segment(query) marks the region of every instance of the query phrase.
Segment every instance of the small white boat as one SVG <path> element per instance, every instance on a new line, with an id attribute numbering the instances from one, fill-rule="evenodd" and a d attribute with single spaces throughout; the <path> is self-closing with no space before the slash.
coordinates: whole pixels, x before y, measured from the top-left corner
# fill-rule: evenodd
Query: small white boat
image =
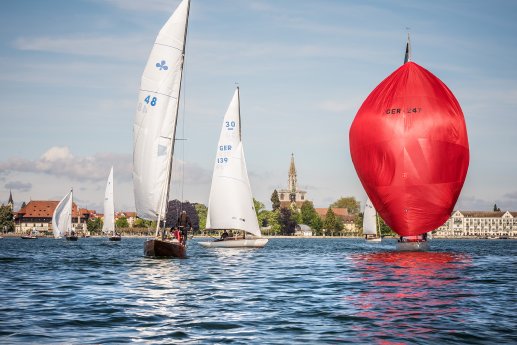
<path id="1" fill-rule="evenodd" d="M 54 237 L 56 239 L 64 237 L 68 240 L 77 241 L 77 237 L 72 228 L 72 220 L 73 198 L 73 190 L 71 190 L 59 203 L 54 211 L 52 219 L 52 226 Z"/>
<path id="2" fill-rule="evenodd" d="M 369 198 L 367 198 L 364 211 L 363 218 L 363 233 L 365 237 L 366 242 L 381 242 L 382 238 L 380 233 L 380 229 L 378 217 L 376 210 Z"/>
<path id="3" fill-rule="evenodd" d="M 251 238 L 231 237 L 210 242 L 199 242 L 203 247 L 229 248 L 246 247 L 256 248 L 264 247 L 269 239 L 262 238 L 255 209 L 247 171 L 241 134 L 240 99 L 239 88 L 237 88 L 225 115 L 218 143 L 207 213 L 206 229 L 217 230 L 234 230 L 253 235 Z"/>
<path id="4" fill-rule="evenodd" d="M 245 247 L 254 248 L 260 248 L 264 247 L 267 243 L 269 239 L 261 238 L 252 238 L 248 239 L 233 239 L 217 240 L 210 242 L 200 242 L 201 245 L 205 247 L 218 248 L 241 248 Z"/>
<path id="5" fill-rule="evenodd" d="M 115 226 L 114 200 L 113 174 L 113 166 L 112 166 L 109 174 L 105 191 L 104 208 L 104 218 L 102 231 L 109 236 L 109 241 L 121 241 L 121 236 L 116 233 Z"/>

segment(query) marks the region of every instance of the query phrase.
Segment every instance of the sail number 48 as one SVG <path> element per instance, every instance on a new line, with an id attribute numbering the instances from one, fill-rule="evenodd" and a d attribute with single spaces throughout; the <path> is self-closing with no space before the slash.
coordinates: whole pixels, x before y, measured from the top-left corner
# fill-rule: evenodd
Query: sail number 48
<path id="1" fill-rule="evenodd" d="M 146 104 L 150 104 L 151 106 L 155 106 L 157 101 L 157 98 L 155 97 L 154 96 L 151 100 L 151 96 L 149 95 L 144 99 L 146 100 L 144 100 Z"/>

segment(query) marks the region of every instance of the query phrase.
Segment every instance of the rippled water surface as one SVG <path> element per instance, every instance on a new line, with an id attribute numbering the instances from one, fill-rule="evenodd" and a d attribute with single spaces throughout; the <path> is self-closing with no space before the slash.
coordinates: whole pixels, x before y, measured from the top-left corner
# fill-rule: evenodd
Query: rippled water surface
<path id="1" fill-rule="evenodd" d="M 135 343 L 154 344 L 167 343 L 198 344 L 226 343 L 243 344 L 330 344 L 341 343 L 364 344 L 490 344 L 517 343 L 517 240 L 433 240 L 431 253 L 404 253 L 394 251 L 394 240 L 373 246 L 354 239 L 272 239 L 263 250 L 202 248 L 196 239 L 189 243 L 189 258 L 184 260 L 157 260 L 142 257 L 144 239 L 125 238 L 119 243 L 97 238 L 81 239 L 76 243 L 50 239 L 27 240 L 5 238 L 0 240 L 0 343 L 76 344 Z"/>

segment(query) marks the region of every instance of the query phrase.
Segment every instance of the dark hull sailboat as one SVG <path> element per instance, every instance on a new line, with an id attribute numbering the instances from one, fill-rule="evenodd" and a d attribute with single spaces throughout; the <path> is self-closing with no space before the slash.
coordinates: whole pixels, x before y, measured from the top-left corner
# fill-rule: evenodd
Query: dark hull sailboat
<path id="1" fill-rule="evenodd" d="M 147 257 L 154 257 L 158 258 L 162 257 L 164 258 L 168 257 L 185 258 L 186 256 L 186 245 L 179 242 L 175 242 L 168 240 L 150 239 L 145 242 L 144 247 L 144 255 Z"/>
<path id="2" fill-rule="evenodd" d="M 29 235 L 25 235 L 20 237 L 22 238 L 20 239 L 37 239 L 37 237 L 35 236 Z"/>
<path id="3" fill-rule="evenodd" d="M 66 240 L 69 241 L 76 241 L 78 240 L 78 236 L 74 235 L 70 235 L 72 236 L 66 236 Z"/>
<path id="4" fill-rule="evenodd" d="M 113 235 L 115 236 L 111 236 L 107 239 L 109 239 L 109 241 L 121 241 L 121 236 L 119 235 Z"/>

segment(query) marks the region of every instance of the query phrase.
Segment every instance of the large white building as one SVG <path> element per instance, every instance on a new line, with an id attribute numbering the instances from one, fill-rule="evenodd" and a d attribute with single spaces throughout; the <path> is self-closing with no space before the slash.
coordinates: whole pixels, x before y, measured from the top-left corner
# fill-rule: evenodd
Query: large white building
<path id="1" fill-rule="evenodd" d="M 517 237 L 517 212 L 491 212 L 469 211 L 455 211 L 445 224 L 432 232 L 434 237 L 448 238 L 463 237 L 486 238 L 513 237 Z"/>

